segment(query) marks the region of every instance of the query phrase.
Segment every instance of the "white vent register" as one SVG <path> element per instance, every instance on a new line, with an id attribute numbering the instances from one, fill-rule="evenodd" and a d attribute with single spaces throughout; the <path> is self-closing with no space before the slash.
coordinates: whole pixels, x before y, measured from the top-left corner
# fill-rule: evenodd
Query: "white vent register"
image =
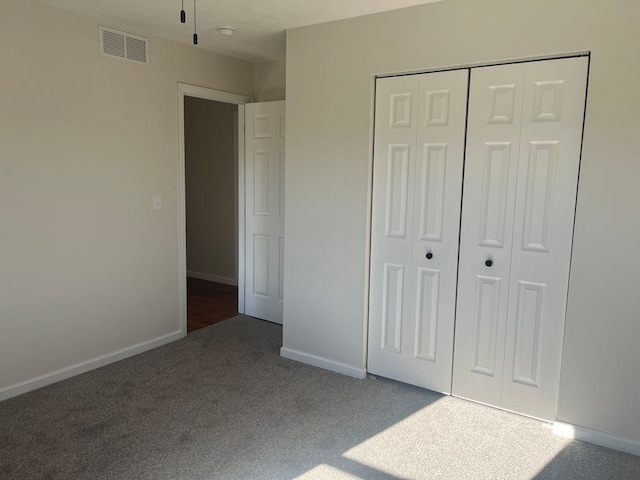
<path id="1" fill-rule="evenodd" d="M 100 54 L 107 57 L 118 58 L 147 65 L 149 64 L 148 49 L 148 41 L 146 38 L 101 26 L 99 26 L 99 38 Z"/>

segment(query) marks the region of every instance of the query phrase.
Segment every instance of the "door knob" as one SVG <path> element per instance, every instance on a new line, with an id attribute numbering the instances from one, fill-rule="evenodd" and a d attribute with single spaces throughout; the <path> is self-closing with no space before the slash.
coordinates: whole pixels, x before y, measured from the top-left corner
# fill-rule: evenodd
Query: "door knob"
<path id="1" fill-rule="evenodd" d="M 431 259 L 433 258 L 433 254 L 431 252 L 427 252 L 429 253 L 426 253 L 426 258 L 430 260 Z"/>
<path id="2" fill-rule="evenodd" d="M 493 261 L 491 259 L 487 259 L 485 262 L 485 266 L 487 267 L 491 267 L 493 265 Z"/>

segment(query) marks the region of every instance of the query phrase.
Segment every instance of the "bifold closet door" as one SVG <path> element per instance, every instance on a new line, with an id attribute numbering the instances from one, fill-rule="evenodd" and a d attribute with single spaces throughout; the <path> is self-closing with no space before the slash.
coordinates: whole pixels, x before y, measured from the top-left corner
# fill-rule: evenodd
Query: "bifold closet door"
<path id="1" fill-rule="evenodd" d="M 459 267 L 453 394 L 491 405 L 545 419 L 555 419 L 560 369 L 577 184 L 585 101 L 588 60 L 584 57 L 472 69 L 471 75 Z"/>
<path id="2" fill-rule="evenodd" d="M 446 393 L 451 391 L 457 264 L 468 74 L 468 70 L 453 71 L 379 79 L 376 84 L 376 108 L 369 319 L 368 372 Z"/>

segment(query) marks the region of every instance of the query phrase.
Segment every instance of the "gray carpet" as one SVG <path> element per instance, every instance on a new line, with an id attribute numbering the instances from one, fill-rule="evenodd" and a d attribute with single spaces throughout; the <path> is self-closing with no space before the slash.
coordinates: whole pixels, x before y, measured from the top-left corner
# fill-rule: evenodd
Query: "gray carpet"
<path id="1" fill-rule="evenodd" d="M 156 479 L 467 479 L 640 479 L 640 457 L 559 438 L 540 422 L 384 379 L 358 380 L 280 358 L 282 327 L 245 317 L 238 317 L 190 334 L 183 340 L 68 380 L 0 403 L 0 479 Z"/>

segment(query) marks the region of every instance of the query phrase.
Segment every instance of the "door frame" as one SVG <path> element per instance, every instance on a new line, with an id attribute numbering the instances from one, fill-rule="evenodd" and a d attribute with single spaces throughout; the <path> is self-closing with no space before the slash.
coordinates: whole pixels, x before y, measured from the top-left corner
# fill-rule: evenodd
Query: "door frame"
<path id="1" fill-rule="evenodd" d="M 186 189 L 185 166 L 185 120 L 184 103 L 185 97 L 192 97 L 238 105 L 238 121 L 237 136 L 238 154 L 237 163 L 238 183 L 237 214 L 238 224 L 238 307 L 239 313 L 244 313 L 244 168 L 244 104 L 252 102 L 252 97 L 194 85 L 178 82 L 178 159 L 177 163 L 178 185 L 177 209 L 178 213 L 178 274 L 179 296 L 179 328 L 182 336 L 187 334 L 187 299 L 186 280 L 187 276 L 186 257 Z"/>

